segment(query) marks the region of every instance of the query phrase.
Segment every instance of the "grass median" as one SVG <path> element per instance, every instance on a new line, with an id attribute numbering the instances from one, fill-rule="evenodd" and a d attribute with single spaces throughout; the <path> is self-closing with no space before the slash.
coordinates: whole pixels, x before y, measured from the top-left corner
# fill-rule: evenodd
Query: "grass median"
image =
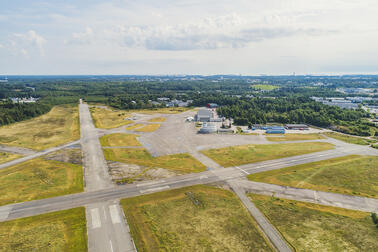
<path id="1" fill-rule="evenodd" d="M 85 210 L 84 207 L 83 207 L 55 212 L 4 222 L 0 222 L 0 251 L 72 251 L 83 252 L 88 251 L 87 244 L 87 236 Z"/>
<path id="2" fill-rule="evenodd" d="M 258 173 L 249 175 L 248 179 L 255 181 L 293 187 L 302 188 L 346 194 L 378 198 L 378 157 L 374 156 L 365 156 L 352 155 L 348 156 L 293 166 L 281 169 Z"/>
<path id="3" fill-rule="evenodd" d="M 328 143 L 318 142 L 313 142 L 311 143 L 290 143 L 278 144 L 256 145 L 245 145 L 229 147 L 217 149 L 212 149 L 201 151 L 204 154 L 219 164 L 225 167 L 235 166 L 240 165 L 257 162 L 299 155 L 328 150 L 333 149 L 334 145 Z"/>
<path id="4" fill-rule="evenodd" d="M 314 140 L 325 139 L 325 137 L 324 137 L 319 134 L 293 134 L 275 135 L 267 134 L 266 137 L 267 140 L 276 142 L 285 141 L 293 141 L 310 140 Z"/>
<path id="5" fill-rule="evenodd" d="M 296 251 L 376 251 L 378 246 L 377 233 L 378 231 L 373 222 L 369 213 L 308 203 L 276 198 L 267 196 L 248 194 L 251 199 L 290 244 L 294 247 Z"/>
<path id="6" fill-rule="evenodd" d="M 362 145 L 369 145 L 376 142 L 377 141 L 367 139 L 360 137 L 356 137 L 338 133 L 332 132 L 327 132 L 323 134 L 329 137 L 334 138 L 341 141 L 348 143 Z"/>
<path id="7" fill-rule="evenodd" d="M 155 117 L 157 118 L 153 118 L 147 121 L 151 122 L 163 122 L 167 119 L 164 117 Z"/>
<path id="8" fill-rule="evenodd" d="M 158 167 L 166 169 L 180 173 L 180 174 L 197 172 L 201 172 L 206 170 L 205 166 L 190 155 L 185 153 L 181 154 L 177 154 L 155 157 L 151 156 L 151 154 L 145 149 L 141 148 L 139 149 L 103 149 L 106 160 L 121 162 L 126 163 L 135 164 L 151 168 Z"/>
<path id="9" fill-rule="evenodd" d="M 2 152 L 0 152 L 0 164 L 8 162 L 18 158 L 22 157 L 21 155 L 8 153 Z"/>
<path id="10" fill-rule="evenodd" d="M 127 146 L 141 146 L 140 142 L 137 139 L 138 135 L 132 134 L 116 133 L 114 134 L 106 135 L 101 137 L 100 140 L 101 145 L 104 147 L 108 147 Z"/>
<path id="11" fill-rule="evenodd" d="M 153 132 L 157 130 L 160 126 L 160 124 L 151 124 L 147 125 L 143 127 L 137 129 L 134 131 L 143 132 Z"/>
<path id="12" fill-rule="evenodd" d="M 125 119 L 131 116 L 127 111 L 108 109 L 96 107 L 91 107 L 90 110 L 93 121 L 96 128 L 100 128 L 107 129 L 115 128 L 133 123 L 133 121 Z"/>
<path id="13" fill-rule="evenodd" d="M 254 221 L 238 199 L 232 192 L 208 186 L 200 185 L 120 200 L 130 227 L 130 230 L 138 251 L 272 251 L 257 229 Z"/>
<path id="14" fill-rule="evenodd" d="M 51 111 L 44 115 L 28 120 L 1 127 L 0 128 L 0 144 L 29 148 L 36 150 L 40 150 L 64 144 L 79 139 L 80 135 L 78 110 L 77 106 L 63 105 L 53 107 Z"/>
<path id="15" fill-rule="evenodd" d="M 83 166 L 38 158 L 9 167 L 0 170 L 0 205 L 3 205 L 45 198 L 58 196 L 75 193 L 83 191 L 83 172 L 82 167 Z"/>

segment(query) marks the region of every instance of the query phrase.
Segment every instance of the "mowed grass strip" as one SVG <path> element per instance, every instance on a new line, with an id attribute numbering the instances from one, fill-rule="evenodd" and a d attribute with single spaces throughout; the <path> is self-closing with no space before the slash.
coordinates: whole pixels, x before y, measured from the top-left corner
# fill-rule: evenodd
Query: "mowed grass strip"
<path id="1" fill-rule="evenodd" d="M 136 124 L 132 125 L 126 128 L 126 130 L 134 130 L 141 127 L 145 126 L 145 124 Z"/>
<path id="2" fill-rule="evenodd" d="M 106 160 L 115 161 L 126 163 L 135 164 L 147 167 L 158 167 L 171 170 L 182 174 L 185 173 L 201 172 L 206 170 L 205 166 L 190 155 L 185 153 L 181 154 L 176 154 L 157 157 L 153 157 L 146 149 L 103 149 Z"/>
<path id="3" fill-rule="evenodd" d="M 83 191 L 83 173 L 82 166 L 68 163 L 37 158 L 32 160 L 21 163 L 17 165 L 5 168 L 0 170 L 0 205 L 4 205 L 14 203 L 39 199 L 75 193 Z"/>
<path id="4" fill-rule="evenodd" d="M 138 251 L 272 251 L 257 229 L 254 220 L 245 209 L 238 199 L 232 192 L 209 186 L 200 185 L 120 200 L 130 227 L 130 231 Z"/>
<path id="5" fill-rule="evenodd" d="M 339 208 L 283 199 L 274 198 L 267 196 L 249 194 L 249 196 L 256 205 L 279 231 L 288 242 L 294 247 L 296 251 L 333 251 L 337 252 L 352 251 L 377 251 L 378 245 L 377 235 L 378 231 L 371 218 L 369 213 L 355 211 Z"/>
<path id="6" fill-rule="evenodd" d="M 366 139 L 364 138 L 351 136 L 337 133 L 333 132 L 327 132 L 323 134 L 329 137 L 334 138 L 341 141 L 348 143 L 362 145 L 368 145 L 377 141 Z"/>
<path id="7" fill-rule="evenodd" d="M 267 134 L 266 137 L 267 140 L 276 142 L 285 141 L 291 141 L 310 140 L 314 140 L 325 139 L 325 137 L 324 137 L 319 134 L 291 134 L 277 135 L 275 136 Z"/>
<path id="8" fill-rule="evenodd" d="M 96 128 L 100 128 L 107 129 L 115 128 L 133 123 L 133 121 L 129 120 L 124 120 L 132 115 L 126 111 L 109 109 L 95 107 L 91 107 L 90 110 L 93 121 Z"/>
<path id="9" fill-rule="evenodd" d="M 0 251 L 65 251 L 69 252 L 74 251 L 83 252 L 88 251 L 87 244 L 87 236 L 85 210 L 84 207 L 83 207 L 55 212 L 4 222 L 0 222 Z"/>
<path id="10" fill-rule="evenodd" d="M 63 105 L 53 107 L 51 111 L 44 115 L 28 120 L 1 127 L 0 128 L 0 144 L 23 147 L 37 150 L 41 150 L 60 145 L 79 139 L 80 135 L 79 123 L 78 106 Z"/>
<path id="11" fill-rule="evenodd" d="M 136 129 L 135 130 L 135 131 L 142 132 L 153 132 L 157 130 L 160 126 L 160 124 L 150 124 L 148 125 L 147 125 L 143 127 Z"/>
<path id="12" fill-rule="evenodd" d="M 339 193 L 378 198 L 378 156 L 365 156 L 351 155 L 343 157 L 326 160 L 289 167 L 281 169 L 258 173 L 249 175 L 248 179 L 255 181 L 294 187 Z"/>
<path id="13" fill-rule="evenodd" d="M 140 142 L 137 139 L 138 135 L 132 134 L 116 133 L 114 134 L 106 135 L 101 137 L 100 140 L 101 145 L 104 147 L 108 147 L 127 146 L 141 146 Z"/>
<path id="14" fill-rule="evenodd" d="M 229 147 L 217 149 L 212 149 L 200 151 L 205 155 L 212 159 L 219 164 L 225 167 L 240 165 L 257 162 L 281 158 L 321 151 L 333 149 L 334 146 L 332 144 L 320 142 L 314 142 L 312 143 L 289 143 L 279 144 L 257 145 L 245 145 Z"/>
<path id="15" fill-rule="evenodd" d="M 21 155 L 15 154 L 10 153 L 0 152 L 0 164 L 3 163 L 5 163 L 18 158 L 22 157 Z"/>
<path id="16" fill-rule="evenodd" d="M 163 122 L 167 119 L 164 117 L 155 117 L 157 118 L 153 118 L 147 121 L 151 122 Z"/>

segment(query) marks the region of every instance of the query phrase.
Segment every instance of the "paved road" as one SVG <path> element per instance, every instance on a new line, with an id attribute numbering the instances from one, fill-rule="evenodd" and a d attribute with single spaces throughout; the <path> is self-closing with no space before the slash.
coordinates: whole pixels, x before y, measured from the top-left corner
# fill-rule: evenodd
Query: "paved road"
<path id="1" fill-rule="evenodd" d="M 38 152 L 31 149 L 19 147 L 14 146 L 0 145 L 0 151 L 3 152 L 7 152 L 16 154 L 25 155 L 29 155 L 37 153 Z"/>
<path id="2" fill-rule="evenodd" d="M 311 156 L 311 160 L 308 155 L 303 155 L 300 157 L 296 156 L 278 160 L 261 162 L 253 165 L 243 166 L 244 169 L 234 167 L 217 169 L 200 173 L 183 175 L 161 180 L 129 185 L 117 186 L 117 187 L 100 190 L 45 199 L 14 204 L 0 207 L 0 212 L 1 220 L 8 220 L 22 217 L 31 216 L 43 213 L 76 207 L 98 202 L 130 197 L 157 191 L 183 187 L 198 184 L 204 184 L 238 178 L 244 178 L 247 174 L 244 172 L 250 173 L 258 171 L 267 170 L 279 169 L 297 164 L 304 163 L 311 161 L 316 161 L 316 158 Z M 331 152 L 324 156 L 320 156 L 319 159 L 327 159 L 333 157 L 334 153 Z M 279 160 L 285 160 L 282 162 Z"/>
<path id="3" fill-rule="evenodd" d="M 48 154 L 52 152 L 55 152 L 61 149 L 69 147 L 76 144 L 80 143 L 80 140 L 76 140 L 78 141 L 71 142 L 64 145 L 59 146 L 44 150 L 43 151 L 28 155 L 24 157 L 17 159 L 1 164 L 0 165 L 0 169 L 1 169 L 14 165 L 30 160 L 44 155 Z"/>
<path id="4" fill-rule="evenodd" d="M 99 201 L 92 203 L 86 205 L 86 212 L 88 236 L 88 243 L 89 251 L 107 252 L 124 251 L 136 251 L 130 235 L 129 230 L 118 200 L 113 200 L 112 202 L 99 200 Z M 80 106 L 81 141 L 83 156 L 83 162 L 85 178 L 85 192 L 91 192 L 112 187 L 113 189 L 114 185 L 108 172 L 108 168 L 98 137 L 97 131 L 93 124 L 90 112 L 87 104 L 83 104 L 80 100 Z"/>
<path id="5" fill-rule="evenodd" d="M 239 185 L 239 180 L 229 180 L 228 183 L 239 198 L 246 208 L 254 218 L 263 232 L 277 250 L 283 252 L 288 252 L 292 251 L 283 238 L 275 228 L 274 226 L 270 224 L 266 218 L 252 202 L 245 194 L 245 191 Z"/>

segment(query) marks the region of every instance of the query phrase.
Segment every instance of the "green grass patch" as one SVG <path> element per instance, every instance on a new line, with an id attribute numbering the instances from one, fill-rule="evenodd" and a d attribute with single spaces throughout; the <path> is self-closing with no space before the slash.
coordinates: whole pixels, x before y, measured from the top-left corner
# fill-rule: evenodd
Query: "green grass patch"
<path id="1" fill-rule="evenodd" d="M 55 212 L 4 222 L 0 222 L 0 251 L 76 251 L 88 251 L 87 244 L 87 236 L 85 210 L 85 208 L 83 207 Z"/>
<path id="2" fill-rule="evenodd" d="M 277 170 L 268 171 L 249 175 L 248 179 L 255 181 L 294 187 L 339 193 L 378 198 L 378 157 L 374 156 L 363 156 L 352 155 L 343 157 L 326 160 L 289 167 Z"/>
<path id="3" fill-rule="evenodd" d="M 266 137 L 267 140 L 276 142 L 285 141 L 291 141 L 310 140 L 314 140 L 325 139 L 325 137 L 324 137 L 319 134 L 290 134 L 278 135 L 276 134 L 273 138 L 271 134 L 267 134 Z"/>
<path id="4" fill-rule="evenodd" d="M 0 205 L 4 205 L 14 203 L 39 199 L 81 192 L 83 191 L 83 171 L 82 166 L 68 163 L 37 158 L 32 160 L 28 161 L 9 167 L 0 170 Z"/>
<path id="5" fill-rule="evenodd" d="M 136 129 L 144 126 L 144 124 L 136 124 L 132 125 L 126 128 L 126 130 L 135 130 Z"/>
<path id="6" fill-rule="evenodd" d="M 333 251 L 337 252 L 352 251 L 377 251 L 378 245 L 378 240 L 377 238 L 378 230 L 373 223 L 369 213 L 349 210 L 345 209 L 295 201 L 275 198 L 267 196 L 249 194 L 249 196 L 256 205 L 279 231 L 288 242 L 294 247 L 296 251 Z"/>
<path id="7" fill-rule="evenodd" d="M 127 146 L 141 146 L 140 142 L 137 139 L 138 135 L 132 134 L 117 133 L 113 134 L 107 135 L 101 137 L 100 140 L 101 145 L 105 147 Z"/>
<path id="8" fill-rule="evenodd" d="M 251 85 L 251 89 L 252 88 L 256 90 L 270 91 L 276 89 L 280 87 L 278 86 L 273 85 L 261 84 L 254 84 L 256 85 Z"/>
<path id="9" fill-rule="evenodd" d="M 217 149 L 212 149 L 201 151 L 201 152 L 221 165 L 225 167 L 235 166 L 240 165 L 257 162 L 268 160 L 281 158 L 321 151 L 333 149 L 334 146 L 332 144 L 320 142 L 315 142 L 311 143 L 289 143 L 281 144 L 259 145 L 246 145 L 229 147 Z"/>
<path id="10" fill-rule="evenodd" d="M 168 169 L 182 174 L 185 173 L 201 172 L 206 170 L 205 166 L 190 155 L 185 153 L 181 154 L 176 154 L 157 157 L 153 157 L 146 149 L 141 148 L 139 149 L 103 149 L 106 160 L 115 161 L 126 163 L 135 164 L 147 167 L 158 167 Z"/>
<path id="11" fill-rule="evenodd" d="M 36 150 L 41 150 L 64 144 L 65 143 L 79 139 L 80 135 L 78 110 L 77 106 L 64 105 L 53 107 L 50 112 L 41 116 L 28 120 L 1 127 L 0 128 L 0 144 L 29 148 Z"/>
<path id="12" fill-rule="evenodd" d="M 138 251 L 272 251 L 259 232 L 253 219 L 245 209 L 239 200 L 232 192 L 208 186 L 199 185 L 141 196 L 120 200 L 130 227 L 130 230 Z"/>
<path id="13" fill-rule="evenodd" d="M 341 141 L 348 143 L 362 145 L 369 145 L 376 142 L 376 141 L 359 137 L 357 137 L 341 134 L 333 132 L 327 132 L 323 134 L 329 137 L 334 138 Z"/>
<path id="14" fill-rule="evenodd" d="M 0 164 L 3 163 L 9 162 L 10 161 L 21 157 L 21 155 L 8 153 L 2 152 L 0 152 Z"/>

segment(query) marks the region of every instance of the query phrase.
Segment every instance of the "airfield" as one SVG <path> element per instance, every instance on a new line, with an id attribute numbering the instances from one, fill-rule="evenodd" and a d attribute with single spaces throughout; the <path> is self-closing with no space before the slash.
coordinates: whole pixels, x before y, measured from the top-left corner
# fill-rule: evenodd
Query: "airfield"
<path id="1" fill-rule="evenodd" d="M 322 135 L 311 140 L 278 141 L 260 132 L 256 134 L 199 134 L 194 122 L 186 122 L 186 118 L 194 115 L 196 110 L 188 110 L 178 113 L 171 111 L 146 112 L 140 111 L 132 111 L 117 117 L 120 112 L 114 112 L 115 119 L 102 124 L 99 119 L 111 114 L 111 109 L 106 107 L 95 107 L 81 102 L 79 106 L 80 130 L 80 138 L 73 141 L 68 137 L 66 143 L 51 147 L 50 141 L 46 149 L 37 148 L 33 150 L 29 142 L 24 148 L 21 143 L 13 146 L 4 144 L 0 147 L 0 151 L 19 155 L 12 160 L 0 164 L 0 171 L 64 150 L 75 149 L 82 151 L 82 189 L 71 193 L 57 192 L 57 195 L 47 195 L 43 198 L 31 197 L 23 202 L 8 203 L 0 207 L 0 221 L 4 223 L 75 208 L 85 207 L 85 226 L 87 238 L 80 242 L 86 243 L 88 251 L 126 251 L 147 250 L 159 247 L 158 243 L 150 246 L 138 231 L 142 224 L 134 221 L 136 217 L 127 212 L 139 210 L 130 208 L 131 201 L 142 205 L 152 199 L 138 198 L 138 196 L 149 197 L 165 198 L 164 193 L 169 194 L 172 199 L 178 198 L 194 192 L 198 195 L 206 194 L 206 190 L 215 195 L 225 194 L 234 204 L 227 207 L 213 204 L 220 209 L 240 209 L 240 218 L 245 218 L 243 225 L 256 229 L 256 233 L 242 234 L 238 238 L 248 235 L 255 237 L 257 246 L 263 251 L 294 251 L 293 247 L 298 246 L 290 236 L 283 232 L 279 223 L 275 226 L 274 217 L 267 218 L 267 212 L 262 212 L 265 196 L 312 205 L 332 209 L 369 213 L 378 212 L 378 195 L 360 194 L 345 191 L 338 193 L 334 191 L 308 189 L 305 185 L 291 186 L 248 180 L 255 175 L 308 164 L 356 155 L 370 157 L 378 157 L 378 150 L 366 146 L 347 143 L 333 138 L 327 137 L 322 130 L 313 130 L 308 133 Z M 113 134 L 127 134 L 128 137 L 117 142 L 109 140 Z M 199 195 L 198 202 L 212 200 Z M 197 203 L 196 196 L 190 196 L 189 202 Z M 195 187 L 205 185 L 222 190 L 218 191 L 204 187 Z M 97 117 L 93 109 L 103 113 Z M 192 249 L 195 247 L 186 247 L 182 249 Z M 236 248 L 242 252 L 243 247 Z M 126 176 L 133 176 L 132 180 Z"/>

